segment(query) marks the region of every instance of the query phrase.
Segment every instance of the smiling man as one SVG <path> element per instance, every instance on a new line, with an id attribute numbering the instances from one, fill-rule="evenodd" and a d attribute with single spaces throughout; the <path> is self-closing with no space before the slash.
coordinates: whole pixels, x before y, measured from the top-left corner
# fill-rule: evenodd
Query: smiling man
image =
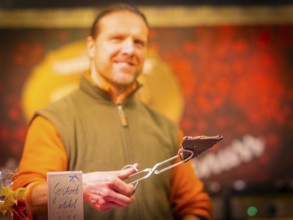
<path id="1" fill-rule="evenodd" d="M 128 11 L 122 11 L 107 15 L 99 21 L 98 33 L 90 35 L 87 42 L 88 52 L 91 62 L 91 67 L 90 71 L 95 83 L 99 86 L 107 85 L 113 94 L 113 98 L 117 97 L 125 92 L 129 87 L 135 83 L 136 79 L 141 72 L 146 55 L 148 39 L 148 29 L 147 25 L 143 19 L 138 19 L 138 15 Z"/>
<path id="2" fill-rule="evenodd" d="M 95 20 L 87 41 L 87 50 L 90 61 L 89 69 L 81 78 L 79 88 L 64 98 L 36 112 L 31 121 L 28 131 L 23 154 L 19 167 L 19 174 L 14 183 L 14 187 L 28 187 L 30 193 L 28 199 L 33 216 L 41 219 L 46 218 L 47 192 L 46 181 L 47 171 L 83 170 L 83 192 L 85 204 L 85 219 L 148 219 L 211 219 L 211 200 L 203 190 L 203 184 L 195 175 L 190 162 L 180 165 L 172 170 L 152 177 L 141 183 L 133 196 L 134 188 L 133 184 L 126 184 L 123 180 L 135 172 L 137 164 L 142 168 L 151 167 L 156 163 L 176 155 L 180 144 L 180 131 L 177 125 L 136 99 L 134 95 L 140 86 L 136 79 L 141 72 L 147 52 L 149 28 L 145 17 L 137 8 L 127 5 L 120 4 L 111 6 L 100 13 Z M 127 164 L 134 164 L 131 168 L 120 170 Z"/>

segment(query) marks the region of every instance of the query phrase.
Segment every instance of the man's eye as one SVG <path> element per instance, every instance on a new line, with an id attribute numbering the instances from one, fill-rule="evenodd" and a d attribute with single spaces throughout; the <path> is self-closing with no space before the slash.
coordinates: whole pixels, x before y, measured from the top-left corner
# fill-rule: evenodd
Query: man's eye
<path id="1" fill-rule="evenodd" d="M 114 36 L 116 37 L 112 37 L 111 40 L 115 42 L 119 42 L 123 40 L 123 38 L 119 36 Z"/>
<path id="2" fill-rule="evenodd" d="M 135 40 L 134 43 L 139 46 L 144 46 L 145 44 L 145 42 L 141 40 Z"/>

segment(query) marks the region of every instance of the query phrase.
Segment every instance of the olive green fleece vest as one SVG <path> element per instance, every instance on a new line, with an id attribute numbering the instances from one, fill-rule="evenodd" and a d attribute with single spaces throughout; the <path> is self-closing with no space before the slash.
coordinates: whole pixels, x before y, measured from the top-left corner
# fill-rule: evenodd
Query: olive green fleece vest
<path id="1" fill-rule="evenodd" d="M 84 172 L 119 170 L 127 164 L 139 163 L 139 168 L 142 169 L 151 167 L 156 163 L 176 155 L 178 149 L 179 137 L 179 132 L 178 127 L 161 115 L 151 109 L 134 98 L 133 94 L 128 97 L 121 105 L 115 105 L 107 93 L 94 86 L 85 78 L 85 77 L 81 77 L 80 88 L 61 100 L 36 113 L 44 116 L 50 120 L 58 130 L 66 150 L 68 158 L 68 170 L 80 170 Z M 148 220 L 173 219 L 172 214 L 170 200 L 170 170 L 159 175 L 154 175 L 140 183 L 135 193 L 136 201 L 127 208 L 122 208 L 107 212 L 99 212 L 93 209 L 87 204 L 85 206 L 85 220 L 96 219 L 103 219 L 108 220 L 112 219 L 123 220 L 127 220 L 144 219 Z M 127 125 L 122 121 L 125 115 Z"/>

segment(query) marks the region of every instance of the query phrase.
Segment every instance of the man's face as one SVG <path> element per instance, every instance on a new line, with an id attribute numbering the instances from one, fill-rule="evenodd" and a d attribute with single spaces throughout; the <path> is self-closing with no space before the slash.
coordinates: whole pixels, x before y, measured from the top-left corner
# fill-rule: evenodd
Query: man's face
<path id="1" fill-rule="evenodd" d="M 89 39 L 88 43 L 88 47 L 90 58 L 94 64 L 91 71 L 94 71 L 98 80 L 106 83 L 118 90 L 126 88 L 133 83 L 141 71 L 143 66 L 147 50 L 148 36 L 148 28 L 143 19 L 134 13 L 122 11 L 124 12 L 114 12 L 104 17 L 100 20 L 98 33 L 96 39 Z"/>

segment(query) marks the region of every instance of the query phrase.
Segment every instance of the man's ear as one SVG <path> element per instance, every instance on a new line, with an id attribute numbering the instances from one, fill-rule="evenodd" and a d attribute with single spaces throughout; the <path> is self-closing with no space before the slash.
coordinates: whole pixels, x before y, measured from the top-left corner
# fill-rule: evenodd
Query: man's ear
<path id="1" fill-rule="evenodd" d="M 90 58 L 94 58 L 95 54 L 95 40 L 90 36 L 88 36 L 86 42 L 87 49 L 87 53 Z"/>

